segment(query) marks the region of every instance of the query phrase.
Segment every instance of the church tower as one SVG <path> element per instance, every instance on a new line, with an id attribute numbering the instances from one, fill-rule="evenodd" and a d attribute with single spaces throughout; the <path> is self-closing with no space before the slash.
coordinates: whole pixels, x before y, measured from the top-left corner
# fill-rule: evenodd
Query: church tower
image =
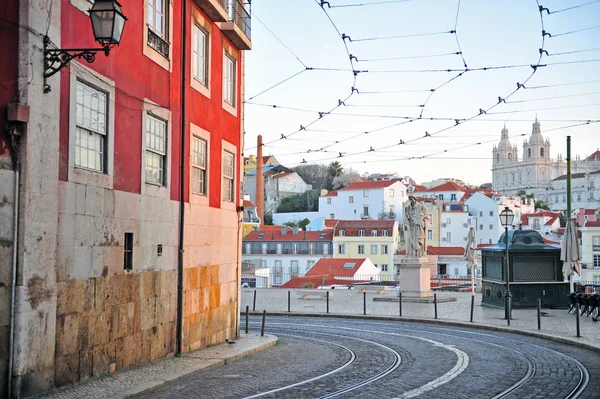
<path id="1" fill-rule="evenodd" d="M 526 165 L 525 176 L 527 186 L 532 187 L 538 187 L 547 186 L 551 178 L 550 174 L 552 161 L 550 158 L 550 144 L 549 140 L 544 141 L 543 137 L 541 133 L 540 124 L 536 117 L 535 121 L 532 126 L 532 132 L 528 140 L 525 140 L 523 146 L 523 160 Z"/>
<path id="2" fill-rule="evenodd" d="M 493 148 L 492 184 L 494 189 L 498 190 L 510 188 L 512 176 L 514 181 L 514 176 L 509 173 L 509 169 L 516 165 L 518 161 L 518 150 L 516 145 L 512 147 L 509 137 L 509 132 L 505 124 L 501 132 L 501 139 L 498 145 Z"/>

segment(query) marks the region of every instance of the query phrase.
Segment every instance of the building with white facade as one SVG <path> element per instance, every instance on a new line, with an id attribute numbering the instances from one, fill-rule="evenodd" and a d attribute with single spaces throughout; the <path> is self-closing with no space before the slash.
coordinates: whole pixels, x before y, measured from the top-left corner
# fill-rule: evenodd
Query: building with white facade
<path id="1" fill-rule="evenodd" d="M 383 180 L 381 181 L 366 181 L 353 183 L 339 190 L 328 193 L 319 198 L 319 212 L 321 216 L 327 217 L 333 219 L 353 220 L 370 219 L 394 219 L 400 222 L 402 221 L 402 207 L 407 198 L 406 185 L 397 180 Z"/>
<path id="2" fill-rule="evenodd" d="M 337 224 L 335 230 L 335 234 L 333 238 L 334 250 L 334 258 L 369 258 L 381 272 L 382 279 L 390 280 L 394 277 L 393 262 L 393 257 L 399 243 L 398 222 L 394 220 L 340 220 Z"/>
<path id="3" fill-rule="evenodd" d="M 297 227 L 292 229 L 286 226 L 264 226 L 259 230 L 253 231 L 243 238 L 242 251 L 242 263 L 247 265 L 253 264 L 258 268 L 268 268 L 271 276 L 270 281 L 273 286 L 279 286 L 292 278 L 305 275 L 320 258 L 332 256 L 332 244 L 333 230 L 321 231 L 301 231 Z"/>
<path id="4" fill-rule="evenodd" d="M 573 217 L 574 217 L 577 225 L 582 226 L 588 221 L 600 221 L 600 208 L 590 209 L 581 208 L 577 209 L 573 212 Z"/>
<path id="5" fill-rule="evenodd" d="M 560 222 L 559 213 L 547 211 L 542 211 L 533 213 L 521 215 L 521 221 L 520 228 L 525 229 L 535 230 L 544 235 L 548 235 L 553 233 L 557 231 L 560 227 Z"/>
<path id="6" fill-rule="evenodd" d="M 464 204 L 468 205 L 469 215 L 476 217 L 476 239 L 478 244 L 489 244 L 496 243 L 501 235 L 504 231 L 504 227 L 500 224 L 499 215 L 502 210 L 507 206 L 513 211 L 515 215 L 513 228 L 518 225 L 522 214 L 530 213 L 534 213 L 534 205 L 533 200 L 527 198 L 523 200 L 519 197 L 508 197 L 488 190 L 486 191 L 480 191 L 470 194 L 468 198 L 464 200 Z"/>
<path id="7" fill-rule="evenodd" d="M 576 173 L 571 175 L 571 199 L 572 209 L 579 208 L 596 208 L 600 207 L 600 169 L 592 172 Z M 539 192 L 536 198 L 545 202 L 552 210 L 563 211 L 567 209 L 567 175 L 562 175 L 550 181 L 551 187 Z"/>
<path id="8" fill-rule="evenodd" d="M 464 187 L 456 183 L 451 181 L 452 182 L 447 182 L 437 186 L 418 192 L 418 196 L 426 198 L 435 198 L 442 202 L 459 202 L 468 190 Z"/>
<path id="9" fill-rule="evenodd" d="M 582 256 L 581 265 L 581 279 L 583 282 L 600 284 L 600 221 L 586 221 L 584 225 L 580 228 L 581 234 L 581 252 Z"/>
<path id="10" fill-rule="evenodd" d="M 469 205 L 456 203 L 442 203 L 440 209 L 440 214 L 439 218 L 440 222 L 440 237 L 441 247 L 464 247 L 467 242 L 468 233 L 471 227 L 477 228 L 477 218 L 469 214 Z M 433 229 L 428 229 L 428 233 Z"/>
<path id="11" fill-rule="evenodd" d="M 551 180 L 567 173 L 567 161 L 560 156 L 554 161 L 550 156 L 550 141 L 542 137 L 540 125 L 537 118 L 532 126 L 532 131 L 530 137 L 524 141 L 522 156 L 520 161 L 518 148 L 510 142 L 508 130 L 505 125 L 501 132 L 501 139 L 498 145 L 493 146 L 492 189 L 508 194 L 514 194 L 521 190 L 525 190 L 529 193 L 534 193 L 536 197 L 541 199 L 546 189 L 552 188 Z M 600 158 L 594 154 L 582 160 L 579 156 L 573 157 L 571 173 L 582 173 L 600 170 Z"/>

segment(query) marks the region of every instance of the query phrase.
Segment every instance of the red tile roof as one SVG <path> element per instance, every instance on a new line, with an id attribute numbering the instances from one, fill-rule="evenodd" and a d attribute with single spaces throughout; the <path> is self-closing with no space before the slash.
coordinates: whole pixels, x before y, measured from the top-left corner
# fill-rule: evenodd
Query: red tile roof
<path id="1" fill-rule="evenodd" d="M 243 206 L 246 208 L 254 208 L 255 206 L 251 201 L 245 200 L 243 202 Z"/>
<path id="2" fill-rule="evenodd" d="M 427 255 L 453 255 L 464 256 L 464 248 L 460 247 L 435 247 L 431 246 L 427 248 Z M 407 250 L 403 250 L 396 253 L 401 255 L 405 255 Z"/>
<path id="3" fill-rule="evenodd" d="M 354 276 L 359 269 L 367 259 L 365 258 L 321 258 L 316 262 L 306 274 L 306 276 L 321 276 L 325 275 L 334 276 L 343 276 L 350 277 Z M 344 268 L 344 265 L 354 263 L 355 265 L 351 268 Z"/>
<path id="4" fill-rule="evenodd" d="M 549 240 L 545 238 L 543 238 L 544 243 L 550 245 L 560 245 L 560 242 L 557 242 Z"/>
<path id="5" fill-rule="evenodd" d="M 443 184 L 426 190 L 426 192 L 431 192 L 450 191 L 458 191 L 465 192 L 468 190 L 467 189 L 453 182 L 448 182 Z"/>
<path id="6" fill-rule="evenodd" d="M 600 221 L 595 221 L 587 220 L 589 221 L 585 221 L 584 226 L 585 227 L 600 227 Z"/>
<path id="7" fill-rule="evenodd" d="M 339 220 L 337 227 L 338 229 L 353 228 L 360 228 L 367 229 L 367 228 L 371 229 L 378 228 L 383 229 L 388 228 L 393 228 L 396 221 L 394 220 Z"/>
<path id="8" fill-rule="evenodd" d="M 496 244 L 491 244 L 487 243 L 485 244 L 477 244 L 477 248 L 482 248 L 494 245 Z"/>
<path id="9" fill-rule="evenodd" d="M 375 181 L 365 181 L 352 183 L 349 185 L 340 190 L 361 190 L 370 189 L 383 188 L 388 187 L 399 182 L 396 180 L 379 180 Z"/>
<path id="10" fill-rule="evenodd" d="M 263 225 L 260 227 L 260 231 L 265 232 L 281 232 L 281 228 L 284 226 L 276 225 Z M 288 226 L 286 226 L 288 231 L 292 231 L 292 228 Z"/>
<path id="11" fill-rule="evenodd" d="M 271 231 L 257 230 L 250 232 L 243 240 L 244 242 L 251 241 L 263 242 L 276 241 L 332 241 L 333 237 L 333 230 L 313 231 L 299 231 L 297 235 L 293 235 L 290 227 L 287 234 L 283 235 L 281 233 L 281 227 L 276 231 Z M 261 233 L 265 233 L 261 239 L 257 238 Z M 320 238 L 322 234 L 324 234 L 323 238 Z"/>
<path id="12" fill-rule="evenodd" d="M 558 218 L 558 216 L 555 216 L 553 217 L 544 224 L 547 226 L 549 226 L 553 224 Z"/>
<path id="13" fill-rule="evenodd" d="M 594 215 L 596 211 L 596 209 L 589 209 L 585 208 L 587 209 L 583 209 L 583 213 L 582 214 L 585 215 Z M 581 212 L 579 213 L 581 214 Z"/>
<path id="14" fill-rule="evenodd" d="M 331 197 L 338 196 L 338 192 L 334 190 L 330 192 L 323 196 L 326 197 Z"/>
<path id="15" fill-rule="evenodd" d="M 324 222 L 324 226 L 327 228 L 335 228 L 339 221 L 338 219 L 325 219 Z"/>
<path id="16" fill-rule="evenodd" d="M 413 193 L 414 192 L 426 191 L 428 189 L 425 186 L 416 184 L 412 186 L 414 187 Z"/>

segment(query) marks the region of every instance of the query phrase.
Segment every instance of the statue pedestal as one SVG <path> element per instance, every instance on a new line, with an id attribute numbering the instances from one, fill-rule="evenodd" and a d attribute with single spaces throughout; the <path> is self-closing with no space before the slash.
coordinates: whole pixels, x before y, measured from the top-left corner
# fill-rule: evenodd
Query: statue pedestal
<path id="1" fill-rule="evenodd" d="M 430 267 L 428 257 L 407 257 L 405 256 L 400 259 L 399 267 L 401 292 L 403 297 L 412 298 L 428 298 L 434 296 L 430 288 Z"/>

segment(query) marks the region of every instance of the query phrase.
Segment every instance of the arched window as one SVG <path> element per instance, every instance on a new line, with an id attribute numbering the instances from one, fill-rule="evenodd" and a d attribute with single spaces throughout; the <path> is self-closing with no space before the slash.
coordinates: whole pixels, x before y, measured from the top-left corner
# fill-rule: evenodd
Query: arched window
<path id="1" fill-rule="evenodd" d="M 512 155 L 510 152 L 508 155 L 508 160 L 512 160 Z"/>
<path id="2" fill-rule="evenodd" d="M 513 172 L 511 172 L 511 179 L 513 183 L 515 180 L 515 173 Z"/>
<path id="3" fill-rule="evenodd" d="M 540 151 L 540 155 L 543 159 L 544 155 L 544 148 L 541 148 Z"/>
<path id="4" fill-rule="evenodd" d="M 500 155 L 498 152 L 496 155 L 496 161 L 499 162 L 500 160 Z"/>
<path id="5" fill-rule="evenodd" d="M 531 148 L 528 148 L 528 158 L 531 158 Z"/>

